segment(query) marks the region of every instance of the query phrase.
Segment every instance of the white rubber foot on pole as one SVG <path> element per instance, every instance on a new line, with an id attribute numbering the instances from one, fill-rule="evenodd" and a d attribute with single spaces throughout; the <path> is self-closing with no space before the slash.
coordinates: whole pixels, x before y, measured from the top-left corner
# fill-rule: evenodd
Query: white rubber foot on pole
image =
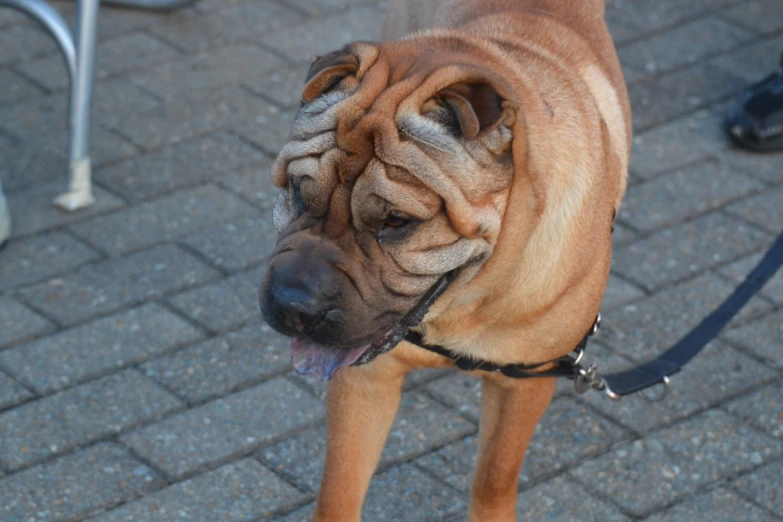
<path id="1" fill-rule="evenodd" d="M 89 207 L 94 203 L 95 199 L 92 194 L 91 181 L 91 162 L 89 158 L 82 158 L 84 159 L 73 160 L 70 165 L 70 183 L 68 191 L 57 196 L 53 201 L 54 205 L 66 211 L 71 212 Z"/>
<path id="2" fill-rule="evenodd" d="M 0 246 L 11 236 L 11 221 L 10 212 L 3 192 L 2 191 L 2 185 L 0 185 Z"/>

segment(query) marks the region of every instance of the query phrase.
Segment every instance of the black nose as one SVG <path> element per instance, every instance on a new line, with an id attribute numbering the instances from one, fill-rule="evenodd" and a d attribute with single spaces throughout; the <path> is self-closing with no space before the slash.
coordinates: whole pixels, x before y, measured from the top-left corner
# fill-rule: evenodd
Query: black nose
<path id="1" fill-rule="evenodd" d="M 270 326 L 288 336 L 304 335 L 320 342 L 329 342 L 336 324 L 342 315 L 338 309 L 338 303 L 340 292 L 337 272 L 326 262 L 308 262 L 303 266 L 294 263 L 276 263 L 269 271 L 260 300 L 263 316 Z"/>

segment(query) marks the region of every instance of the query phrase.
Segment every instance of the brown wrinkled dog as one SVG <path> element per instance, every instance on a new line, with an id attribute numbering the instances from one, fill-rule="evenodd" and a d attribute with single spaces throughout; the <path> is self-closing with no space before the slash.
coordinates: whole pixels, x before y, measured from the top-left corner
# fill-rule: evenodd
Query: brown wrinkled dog
<path id="1" fill-rule="evenodd" d="M 261 303 L 266 320 L 290 339 L 295 370 L 328 380 L 326 465 L 313 521 L 358 522 L 367 489 L 398 406 L 404 375 L 413 368 L 450 366 L 450 360 L 399 340 L 430 290 L 448 277 L 450 283 L 416 327 L 427 343 L 443 346 L 459 354 L 499 363 L 544 363 L 570 352 L 596 318 L 610 268 L 612 219 L 624 193 L 631 138 L 631 118 L 624 81 L 603 16 L 604 0 L 392 0 L 382 29 L 383 44 L 358 42 L 316 60 L 311 68 L 291 137 L 272 169 L 273 182 L 282 189 L 273 216 L 281 234 L 262 287 Z M 554 378 L 519 380 L 484 373 L 478 465 L 473 486 L 469 521 L 514 521 L 518 474 L 529 440 L 555 389 Z"/>

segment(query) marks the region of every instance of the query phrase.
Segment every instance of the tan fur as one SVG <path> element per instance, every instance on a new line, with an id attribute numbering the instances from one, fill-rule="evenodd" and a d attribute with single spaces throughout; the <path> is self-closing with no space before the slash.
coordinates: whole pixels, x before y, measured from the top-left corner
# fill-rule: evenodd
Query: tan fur
<path id="1" fill-rule="evenodd" d="M 276 226 L 285 232 L 277 251 L 288 252 L 304 241 L 338 258 L 362 298 L 345 305 L 357 318 L 357 338 L 377 330 L 364 310 L 405 312 L 444 273 L 474 260 L 432 307 L 419 328 L 427 341 L 473 357 L 503 363 L 545 362 L 567 353 L 579 342 L 597 314 L 609 272 L 611 253 L 610 222 L 624 194 L 631 140 L 631 120 L 626 88 L 603 17 L 603 0 L 391 0 L 383 27 L 381 44 L 361 43 L 322 66 L 305 89 L 305 105 L 272 171 L 273 181 L 283 189 L 299 182 L 309 214 L 323 220 L 318 233 L 329 241 L 313 242 L 311 229 L 301 228 L 290 190 L 282 191 L 275 213 Z M 328 388 L 328 441 L 327 460 L 314 521 L 358 522 L 364 497 L 397 407 L 404 373 L 416 368 L 449 365 L 446 359 L 404 343 L 371 363 L 338 371 Z M 517 480 L 526 446 L 555 389 L 552 378 L 517 381 L 494 375 L 480 375 L 484 380 L 478 466 L 471 499 L 470 521 L 514 521 Z M 364 224 L 383 216 L 391 207 L 423 221 L 416 233 L 398 244 L 362 240 Z M 475 84 L 488 83 L 504 101 L 500 108 L 470 110 Z M 466 138 L 454 138 L 440 121 L 446 103 L 456 110 Z M 496 122 L 480 121 L 487 109 Z"/>

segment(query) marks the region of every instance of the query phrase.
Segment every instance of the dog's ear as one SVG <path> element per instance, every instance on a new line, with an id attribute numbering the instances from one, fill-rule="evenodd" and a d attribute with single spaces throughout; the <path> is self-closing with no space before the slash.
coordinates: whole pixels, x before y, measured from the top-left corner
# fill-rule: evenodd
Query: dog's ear
<path id="1" fill-rule="evenodd" d="M 352 42 L 341 50 L 334 51 L 324 56 L 314 58 L 307 77 L 307 82 L 301 95 L 303 103 L 309 103 L 328 91 L 338 89 L 350 89 L 357 86 L 361 77 L 366 70 L 375 60 L 378 54 L 378 46 L 370 42 Z"/>
<path id="2" fill-rule="evenodd" d="M 438 92 L 438 98 L 449 107 L 456 118 L 462 135 L 467 139 L 473 139 L 484 136 L 501 125 L 511 127 L 515 120 L 518 106 L 515 102 L 503 99 L 492 86 L 486 83 L 456 83 Z"/>

